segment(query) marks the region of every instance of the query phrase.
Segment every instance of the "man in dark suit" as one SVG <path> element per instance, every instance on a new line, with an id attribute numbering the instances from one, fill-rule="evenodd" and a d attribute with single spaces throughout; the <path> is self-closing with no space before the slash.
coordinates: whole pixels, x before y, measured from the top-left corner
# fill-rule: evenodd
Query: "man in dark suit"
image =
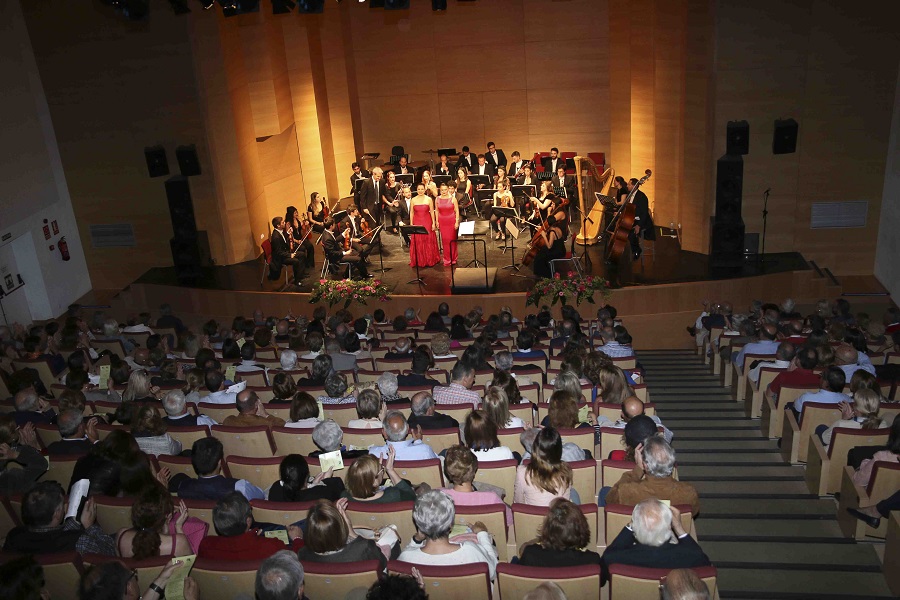
<path id="1" fill-rule="evenodd" d="M 411 370 L 409 374 L 398 376 L 398 385 L 400 388 L 414 386 L 423 386 L 427 385 L 433 387 L 440 384 L 439 382 L 426 376 L 427 372 L 432 360 L 429 354 L 426 352 L 416 350 L 412 355 Z"/>
<path id="2" fill-rule="evenodd" d="M 99 438 L 96 429 L 97 419 L 90 419 L 85 427 L 83 412 L 74 408 L 60 412 L 57 421 L 57 425 L 62 439 L 49 444 L 47 448 L 48 455 L 76 455 L 87 454 Z"/>
<path id="3" fill-rule="evenodd" d="M 432 394 L 426 391 L 420 391 L 411 398 L 411 415 L 408 422 L 410 428 L 415 429 L 418 425 L 423 430 L 428 430 L 454 428 L 459 428 L 459 422 L 448 415 L 435 412 L 435 403 Z"/>
<path id="4" fill-rule="evenodd" d="M 711 565 L 710 560 L 697 543 L 683 528 L 680 511 L 673 506 L 667 506 L 657 499 L 651 498 L 640 503 L 634 507 L 631 526 L 626 526 L 606 549 L 601 558 L 601 585 L 605 584 L 610 578 L 608 567 L 613 564 L 618 564 L 663 569 L 691 568 Z"/>
<path id="5" fill-rule="evenodd" d="M 494 167 L 486 161 L 486 156 L 480 153 L 477 157 L 477 162 L 472 170 L 472 174 L 477 175 L 487 175 L 493 177 L 496 171 Z"/>
<path id="6" fill-rule="evenodd" d="M 641 256 L 640 237 L 650 240 L 655 240 L 656 236 L 649 207 L 649 199 L 639 188 L 632 199 L 635 206 L 635 222 L 634 227 L 629 237 L 631 244 L 634 260 Z M 634 189 L 638 182 L 636 178 L 631 178 L 628 183 L 629 194 Z"/>
<path id="7" fill-rule="evenodd" d="M 511 156 L 512 162 L 509 163 L 507 172 L 509 177 L 516 178 L 521 175 L 520 170 L 524 167 L 525 161 L 521 157 L 519 151 L 514 151 Z"/>
<path id="8" fill-rule="evenodd" d="M 282 217 L 276 217 L 272 219 L 273 231 L 270 240 L 272 251 L 269 279 L 274 280 L 279 279 L 284 265 L 291 265 L 293 269 L 294 283 L 298 284 L 305 276 L 304 266 L 305 262 L 305 249 L 300 245 L 295 255 L 291 254 L 290 246 L 286 232 L 286 223 Z"/>
<path id="9" fill-rule="evenodd" d="M 400 227 L 404 226 L 411 225 L 411 208 L 412 190 L 411 186 L 407 186 L 403 190 L 401 197 L 399 200 L 398 213 L 398 224 Z M 407 246 L 409 245 L 409 238 L 407 234 L 401 234 Z"/>
<path id="10" fill-rule="evenodd" d="M 577 184 L 575 176 L 566 174 L 564 165 L 557 168 L 557 169 L 551 181 L 554 189 L 561 188 L 565 190 L 565 194 L 571 203 L 578 201 Z"/>
<path id="11" fill-rule="evenodd" d="M 408 165 L 407 157 L 405 155 L 401 155 L 398 160 L 398 162 L 393 169 L 396 174 L 415 174 L 415 169 Z"/>
<path id="12" fill-rule="evenodd" d="M 336 228 L 336 224 L 333 219 L 327 218 L 325 222 L 325 231 L 322 237 L 322 243 L 325 256 L 333 265 L 343 262 L 351 263 L 360 277 L 367 278 L 371 276 L 368 273 L 364 259 L 360 257 L 357 251 L 352 249 L 344 251 L 343 246 L 343 237 L 339 237 L 335 232 Z"/>
<path id="13" fill-rule="evenodd" d="M 456 166 L 458 170 L 460 168 L 465 168 L 469 172 L 471 172 L 475 165 L 475 156 L 471 154 L 468 146 L 462 146 L 462 152 L 459 156 L 459 158 Z"/>
<path id="14" fill-rule="evenodd" d="M 375 167 L 372 172 L 372 177 L 366 180 L 362 185 L 360 192 L 358 205 L 363 213 L 369 221 L 371 225 L 376 226 L 381 223 L 381 195 L 385 184 L 382 180 L 383 170 L 379 167 Z"/>
<path id="15" fill-rule="evenodd" d="M 544 157 L 540 160 L 545 171 L 552 174 L 557 172 L 557 169 L 560 165 L 565 166 L 565 160 L 559 157 L 559 153 L 558 148 L 555 147 L 551 148 L 550 157 Z"/>
<path id="16" fill-rule="evenodd" d="M 351 192 L 354 198 L 354 202 L 358 204 L 359 200 L 355 185 L 356 185 L 356 181 L 362 181 L 371 176 L 369 172 L 361 169 L 360 163 L 354 162 L 352 165 L 352 173 L 350 178 L 351 188 Z"/>
<path id="17" fill-rule="evenodd" d="M 492 167 L 494 172 L 496 172 L 498 167 L 502 167 L 506 168 L 507 164 L 507 159 L 502 149 L 497 149 L 494 142 L 488 142 L 487 147 L 487 153 L 485 156 L 486 160 Z"/>
<path id="18" fill-rule="evenodd" d="M 347 209 L 348 215 L 345 219 L 346 225 L 351 229 L 351 248 L 356 251 L 358 255 L 364 259 L 371 253 L 373 246 L 371 239 L 371 235 L 363 238 L 364 233 L 362 229 L 362 224 L 363 218 L 357 206 L 351 205 Z"/>

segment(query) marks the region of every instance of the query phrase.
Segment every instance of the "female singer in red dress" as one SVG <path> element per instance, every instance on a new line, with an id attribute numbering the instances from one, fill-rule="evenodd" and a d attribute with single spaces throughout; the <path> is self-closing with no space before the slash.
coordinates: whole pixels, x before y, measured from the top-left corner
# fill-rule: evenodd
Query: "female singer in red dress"
<path id="1" fill-rule="evenodd" d="M 411 200 L 411 220 L 413 225 L 425 227 L 428 233 L 424 235 L 410 235 L 410 261 L 409 266 L 430 267 L 436 265 L 440 260 L 439 251 L 435 231 L 437 227 L 436 217 L 432 199 L 426 195 L 426 189 L 424 183 L 419 183 L 417 187 L 417 195 Z"/>
<path id="2" fill-rule="evenodd" d="M 443 248 L 443 265 L 448 266 L 456 264 L 458 256 L 458 247 L 450 242 L 457 240 L 458 229 L 460 221 L 459 210 L 456 198 L 449 194 L 449 185 L 444 181 L 440 186 L 440 196 L 434 201 L 438 214 L 437 222 L 441 233 L 441 240 Z"/>

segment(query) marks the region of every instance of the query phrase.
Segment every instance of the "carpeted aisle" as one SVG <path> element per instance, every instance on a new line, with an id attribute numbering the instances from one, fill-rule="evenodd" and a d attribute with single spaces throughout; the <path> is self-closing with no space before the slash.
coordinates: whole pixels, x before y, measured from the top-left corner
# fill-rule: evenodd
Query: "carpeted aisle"
<path id="1" fill-rule="evenodd" d="M 732 401 L 729 391 L 723 389 L 698 356 L 686 351 L 639 351 L 638 359 L 645 369 L 650 398 L 664 424 L 676 433 L 673 442 L 677 455 L 679 478 L 696 486 L 701 498 L 701 514 L 696 523 L 700 543 L 718 569 L 718 584 L 721 598 L 785 599 L 814 598 L 835 599 L 892 597 L 881 572 L 881 564 L 872 544 L 858 544 L 842 536 L 835 517 L 836 502 L 809 494 L 803 479 L 803 467 L 784 464 L 775 442 L 760 436 L 759 421 L 744 417 L 743 405 Z"/>

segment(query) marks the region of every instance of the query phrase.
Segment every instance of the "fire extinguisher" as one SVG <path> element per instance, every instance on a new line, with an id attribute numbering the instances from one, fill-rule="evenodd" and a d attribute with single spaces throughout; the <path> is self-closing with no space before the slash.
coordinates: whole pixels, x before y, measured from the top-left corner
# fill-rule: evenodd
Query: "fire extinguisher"
<path id="1" fill-rule="evenodd" d="M 64 236 L 59 239 L 57 244 L 62 257 L 63 261 L 70 261 L 70 254 L 67 243 Z"/>

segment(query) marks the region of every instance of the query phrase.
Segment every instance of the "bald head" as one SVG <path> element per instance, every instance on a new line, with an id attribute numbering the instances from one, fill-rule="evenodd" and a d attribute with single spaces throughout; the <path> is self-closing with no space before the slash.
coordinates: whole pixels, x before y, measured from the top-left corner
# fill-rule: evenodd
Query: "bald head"
<path id="1" fill-rule="evenodd" d="M 143 348 L 136 348 L 133 353 L 133 359 L 136 364 L 143 366 L 148 366 L 150 362 L 149 357 L 149 349 L 141 347 Z"/>
<path id="2" fill-rule="evenodd" d="M 427 391 L 420 391 L 411 398 L 411 413 L 417 416 L 428 416 L 434 414 L 434 400 L 432 394 Z"/>
<path id="3" fill-rule="evenodd" d="M 622 412 L 624 419 L 626 422 L 637 416 L 644 414 L 644 406 L 642 401 L 635 396 L 630 396 L 623 401 L 622 406 Z"/>
<path id="4" fill-rule="evenodd" d="M 858 351 L 851 346 L 843 344 L 838 346 L 835 352 L 836 361 L 841 365 L 845 365 L 856 364 L 858 361 Z"/>
<path id="5" fill-rule="evenodd" d="M 761 337 L 767 340 L 774 340 L 777 338 L 778 330 L 776 325 L 772 323 L 766 323 L 761 327 L 760 332 Z"/>
<path id="6" fill-rule="evenodd" d="M 236 397 L 236 403 L 239 413 L 244 414 L 252 414 L 257 410 L 258 398 L 257 394 L 253 391 L 244 389 Z"/>
<path id="7" fill-rule="evenodd" d="M 405 440 L 408 434 L 408 424 L 405 416 L 400 411 L 390 411 L 385 416 L 383 422 L 383 433 L 386 440 L 393 442 L 399 442 Z"/>

